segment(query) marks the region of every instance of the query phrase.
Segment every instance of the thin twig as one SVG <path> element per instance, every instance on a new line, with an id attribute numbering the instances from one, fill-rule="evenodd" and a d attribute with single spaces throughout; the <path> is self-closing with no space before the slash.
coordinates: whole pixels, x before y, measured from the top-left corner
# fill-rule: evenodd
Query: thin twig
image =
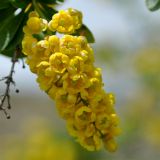
<path id="1" fill-rule="evenodd" d="M 21 58 L 22 64 L 22 68 L 25 69 L 26 68 L 25 63 L 23 58 Z"/>
<path id="2" fill-rule="evenodd" d="M 7 119 L 10 119 L 10 115 L 8 114 L 7 110 L 11 109 L 10 98 L 10 87 L 11 85 L 15 85 L 15 83 L 13 79 L 13 75 L 15 71 L 14 72 L 15 65 L 18 60 L 18 56 L 20 52 L 19 46 L 18 48 L 17 46 L 16 50 L 13 55 L 12 59 L 12 63 L 9 75 L 1 79 L 1 81 L 4 81 L 5 79 L 6 87 L 5 91 L 3 95 L 1 95 L 0 102 L 0 110 L 3 111 L 4 114 L 6 115 Z M 7 102 L 7 106 L 5 108 L 4 103 Z"/>

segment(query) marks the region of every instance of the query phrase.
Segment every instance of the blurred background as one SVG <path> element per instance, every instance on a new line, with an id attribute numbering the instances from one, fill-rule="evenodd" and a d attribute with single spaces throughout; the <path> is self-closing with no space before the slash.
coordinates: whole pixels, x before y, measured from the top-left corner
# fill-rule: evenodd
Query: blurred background
<path id="1" fill-rule="evenodd" d="M 55 108 L 54 103 L 47 95 L 40 90 L 36 81 L 36 76 L 31 73 L 28 68 L 22 70 L 22 65 L 21 60 L 16 66 L 15 79 L 16 83 L 16 87 L 12 87 L 11 97 L 12 109 L 10 112 L 11 116 L 11 120 L 7 120 L 4 115 L 0 111 L 0 160 L 90 160 L 158 160 L 160 156 L 160 34 L 159 30 L 160 24 L 160 11 L 151 13 L 146 8 L 144 0 L 136 0 L 132 1 L 124 0 L 68 0 L 57 9 L 72 7 L 82 11 L 84 18 L 84 22 L 91 30 L 95 36 L 96 43 L 92 45 L 95 52 L 96 66 L 102 68 L 103 72 L 103 79 L 106 92 L 113 92 L 116 96 L 116 110 L 121 120 L 122 135 L 117 138 L 119 145 L 119 149 L 114 153 L 109 153 L 104 150 L 97 152 L 88 152 L 77 144 L 68 134 L 66 130 L 65 123 L 59 116 Z M 1 78 L 7 75 L 10 69 L 11 64 L 10 59 L 0 55 L 0 76 Z M 0 82 L 0 94 L 4 93 L 4 84 Z M 19 94 L 14 93 L 17 88 L 20 90 Z"/>

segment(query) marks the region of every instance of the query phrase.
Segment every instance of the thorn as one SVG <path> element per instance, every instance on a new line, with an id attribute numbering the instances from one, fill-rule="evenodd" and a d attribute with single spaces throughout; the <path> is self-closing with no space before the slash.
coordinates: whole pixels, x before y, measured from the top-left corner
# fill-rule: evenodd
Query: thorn
<path id="1" fill-rule="evenodd" d="M 7 116 L 6 114 L 8 120 L 9 118 L 10 120 L 11 116 L 7 114 Z"/>
<path id="2" fill-rule="evenodd" d="M 25 69 L 26 68 L 23 57 L 21 60 L 22 62 L 22 68 Z"/>
<path id="3" fill-rule="evenodd" d="M 14 92 L 19 93 L 19 89 L 15 89 L 17 90 Z"/>

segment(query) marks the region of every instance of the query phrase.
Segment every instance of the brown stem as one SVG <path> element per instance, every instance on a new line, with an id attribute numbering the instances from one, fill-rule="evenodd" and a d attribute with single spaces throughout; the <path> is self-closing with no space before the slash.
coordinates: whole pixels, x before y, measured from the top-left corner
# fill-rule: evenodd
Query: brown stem
<path id="1" fill-rule="evenodd" d="M 11 109 L 10 96 L 10 87 L 11 85 L 15 85 L 15 83 L 13 79 L 13 75 L 15 71 L 14 72 L 15 65 L 18 60 L 18 55 L 19 55 L 21 51 L 19 47 L 16 47 L 16 50 L 13 55 L 12 59 L 12 63 L 10 71 L 8 76 L 5 77 L 1 79 L 1 81 L 5 80 L 6 87 L 5 91 L 3 95 L 1 95 L 0 102 L 0 110 L 3 111 L 3 112 L 6 116 L 8 120 L 10 117 L 10 116 L 7 111 L 7 110 Z M 4 106 L 4 103 L 7 102 L 7 106 Z"/>

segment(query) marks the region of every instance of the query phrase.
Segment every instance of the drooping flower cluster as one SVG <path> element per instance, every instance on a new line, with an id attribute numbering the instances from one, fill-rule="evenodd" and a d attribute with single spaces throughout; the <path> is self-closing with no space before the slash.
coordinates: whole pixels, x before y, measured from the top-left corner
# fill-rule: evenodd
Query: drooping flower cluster
<path id="1" fill-rule="evenodd" d="M 73 28 L 76 29 L 81 25 L 81 13 L 72 9 L 65 11 L 61 11 L 54 16 L 48 26 L 45 20 L 43 20 L 36 15 L 35 12 L 31 12 L 27 24 L 24 28 L 25 35 L 22 43 L 23 53 L 27 55 L 27 62 L 32 72 L 37 74 L 37 81 L 41 89 L 47 93 L 56 102 L 56 106 L 59 112 L 60 116 L 66 120 L 68 130 L 71 135 L 75 137 L 82 146 L 91 151 L 98 150 L 101 148 L 103 143 L 107 150 L 111 151 L 115 151 L 117 147 L 114 137 L 118 135 L 120 131 L 118 127 L 118 118 L 114 109 L 114 97 L 112 94 L 104 92 L 100 68 L 96 68 L 94 65 L 94 60 L 93 51 L 85 37 L 81 36 L 64 35 L 61 39 L 54 35 L 47 35 L 42 41 L 34 37 L 33 33 L 41 32 L 46 29 L 51 29 L 54 25 L 58 32 L 66 33 L 70 32 L 68 27 L 71 23 L 68 26 L 68 16 L 65 15 L 71 13 Z M 65 29 L 60 31 L 62 24 Z"/>

